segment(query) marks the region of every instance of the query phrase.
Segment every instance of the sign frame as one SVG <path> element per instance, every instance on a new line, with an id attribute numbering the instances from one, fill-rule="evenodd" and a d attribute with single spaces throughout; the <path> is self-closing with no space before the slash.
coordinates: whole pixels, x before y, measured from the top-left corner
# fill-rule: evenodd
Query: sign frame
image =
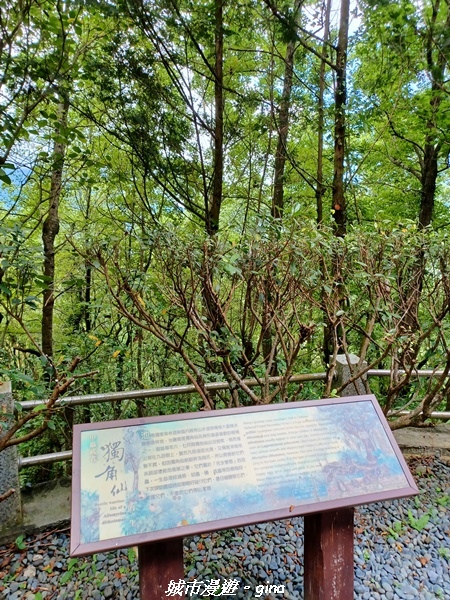
<path id="1" fill-rule="evenodd" d="M 225 529 L 231 529 L 258 523 L 339 510 L 369 503 L 414 495 L 418 493 L 418 489 L 383 413 L 373 394 L 360 396 L 253 406 L 219 410 L 188 413 L 74 425 L 74 435 L 72 469 L 72 506 L 70 556 L 80 556 L 116 549 L 202 534 Z M 240 515 L 216 520 L 178 526 L 173 528 L 105 539 L 93 542 L 81 543 L 81 521 L 83 517 L 81 513 L 81 432 L 121 428 L 168 422 L 197 420 L 207 418 L 215 418 L 252 413 L 344 404 L 368 401 L 371 402 L 408 484 L 403 487 L 324 501 L 317 501 L 260 512 Z"/>

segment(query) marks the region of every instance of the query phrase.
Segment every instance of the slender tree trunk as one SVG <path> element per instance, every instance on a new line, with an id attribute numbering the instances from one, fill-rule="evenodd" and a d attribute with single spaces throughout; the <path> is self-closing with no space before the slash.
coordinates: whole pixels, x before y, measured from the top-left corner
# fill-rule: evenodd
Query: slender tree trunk
<path id="1" fill-rule="evenodd" d="M 319 226 L 323 223 L 323 198 L 325 193 L 325 189 L 323 173 L 323 157 L 324 135 L 324 106 L 326 59 L 328 55 L 330 24 L 331 0 L 327 0 L 324 18 L 324 35 L 322 49 L 322 57 L 320 65 L 319 80 L 318 115 L 318 139 L 317 178 L 316 190 L 315 195 L 316 199 L 317 221 Z M 328 315 L 324 308 L 323 347 L 324 364 L 329 365 L 331 356 L 333 351 L 333 338 L 331 325 L 328 321 Z M 322 289 L 322 299 L 323 305 L 325 308 L 326 296 L 326 291 Z M 322 273 L 325 273 L 325 267 L 323 259 L 321 259 L 321 267 Z"/>
<path id="2" fill-rule="evenodd" d="M 431 224 L 432 220 L 435 198 L 437 178 L 438 176 L 438 161 L 440 146 L 433 144 L 429 136 L 425 144 L 424 150 L 423 167 L 421 175 L 421 192 L 419 218 L 419 229 L 425 228 Z"/>
<path id="3" fill-rule="evenodd" d="M 84 319 L 84 330 L 88 335 L 92 329 L 91 297 L 92 281 L 92 267 L 89 261 L 85 259 L 84 268 L 84 290 L 81 290 L 81 295 L 83 303 L 82 319 Z M 91 217 L 90 213 L 92 189 L 89 187 L 86 197 L 86 203 L 85 222 L 89 222 Z M 89 423 L 91 420 L 91 412 L 90 405 L 88 404 L 82 407 L 81 417 L 83 423 Z M 90 379 L 87 379 L 83 387 L 84 393 L 89 394 L 91 391 Z"/>
<path id="4" fill-rule="evenodd" d="M 212 200 L 207 217 L 206 229 L 209 235 L 214 235 L 219 230 L 219 221 L 223 190 L 223 116 L 224 108 L 223 85 L 223 4 L 224 0 L 215 0 L 215 119 L 214 142 L 214 164 Z"/>
<path id="5" fill-rule="evenodd" d="M 334 171 L 332 197 L 332 208 L 334 212 L 335 228 L 335 234 L 338 236 L 344 236 L 346 232 L 346 203 L 344 189 L 344 169 L 345 147 L 346 123 L 346 73 L 348 38 L 349 14 L 349 0 L 341 0 L 340 22 L 336 58 L 336 80 L 335 103 L 335 124 Z"/>
<path id="6" fill-rule="evenodd" d="M 53 166 L 52 171 L 48 213 L 43 225 L 42 237 L 44 250 L 44 273 L 46 285 L 43 296 L 42 327 L 42 352 L 49 357 L 53 356 L 53 333 L 54 299 L 55 259 L 55 239 L 59 231 L 59 205 L 62 188 L 62 177 L 66 147 L 66 144 L 55 140 L 52 154 Z M 63 129 L 67 128 L 67 119 L 69 107 L 68 97 L 64 95 L 59 106 L 59 117 L 56 134 L 60 135 Z"/>
<path id="7" fill-rule="evenodd" d="M 441 144 L 435 140 L 442 135 L 437 125 L 437 116 L 445 91 L 446 75 L 448 68 L 448 33 L 450 29 L 450 0 L 445 0 L 446 13 L 445 22 L 438 23 L 441 6 L 440 0 L 431 3 L 432 8 L 426 41 L 426 56 L 428 73 L 431 83 L 430 115 L 427 121 L 427 127 L 428 131 L 425 139 L 423 160 L 421 166 L 421 196 L 419 216 L 419 228 L 423 229 L 430 225 L 432 221 L 438 173 L 438 161 L 441 149 Z"/>
<path id="8" fill-rule="evenodd" d="M 419 228 L 422 229 L 430 225 L 432 221 L 435 199 L 438 171 L 438 161 L 441 149 L 441 143 L 436 143 L 436 139 L 439 135 L 436 125 L 436 116 L 442 101 L 444 77 L 445 73 L 445 63 L 440 60 L 437 65 L 433 68 L 433 61 L 429 67 L 431 73 L 435 78 L 432 83 L 431 96 L 430 102 L 431 112 L 427 122 L 427 126 L 428 132 L 425 138 L 425 142 L 423 152 L 423 159 L 421 165 L 421 191 L 419 217 Z M 450 28 L 450 17 L 448 24 Z"/>
<path id="9" fill-rule="evenodd" d="M 84 302 L 83 314 L 84 318 L 85 331 L 88 333 L 91 331 L 92 327 L 91 302 L 92 274 L 92 267 L 89 261 L 87 259 L 85 262 L 85 279 Z M 91 217 L 90 213 L 92 189 L 89 187 L 87 194 L 86 211 L 85 217 L 87 223 L 89 221 Z"/>
<path id="10" fill-rule="evenodd" d="M 91 301 L 92 271 L 92 267 L 88 261 L 85 261 L 85 285 L 83 303 L 84 329 L 87 334 L 92 330 Z M 83 423 L 89 423 L 91 420 L 91 409 L 89 404 L 82 406 L 82 413 L 81 417 Z M 83 387 L 85 394 L 89 394 L 91 391 L 90 379 L 87 379 Z"/>
<path id="11" fill-rule="evenodd" d="M 271 213 L 274 218 L 279 219 L 282 217 L 284 208 L 284 173 L 287 156 L 287 142 L 289 126 L 289 116 L 293 78 L 294 64 L 294 58 L 297 45 L 293 35 L 291 41 L 287 44 L 285 60 L 285 67 L 283 89 L 279 112 L 278 123 L 278 138 L 275 158 L 274 173 L 274 188 L 273 192 Z M 294 19 L 296 23 L 299 19 L 300 13 L 301 0 L 296 0 L 294 6 Z"/>
<path id="12" fill-rule="evenodd" d="M 346 123 L 346 72 L 349 17 L 349 0 L 341 0 L 340 20 L 335 70 L 336 74 L 335 105 L 334 158 L 334 171 L 332 193 L 332 206 L 335 223 L 335 236 L 342 237 L 346 232 L 346 205 L 344 189 L 344 170 Z M 336 332 L 332 324 L 326 317 L 324 330 L 323 347 L 325 364 L 330 366 L 331 359 L 342 345 L 342 340 L 339 329 Z M 333 278 L 336 283 L 343 281 L 337 257 L 333 256 L 332 261 Z M 339 297 L 337 301 L 341 305 L 344 299 Z M 324 313 L 325 315 L 325 296 L 323 292 Z M 332 293 L 339 293 L 337 289 L 344 289 L 336 287 Z"/>
<path id="13" fill-rule="evenodd" d="M 215 0 L 215 54 L 214 77 L 215 109 L 214 142 L 214 166 L 212 186 L 212 198 L 206 216 L 206 233 L 213 238 L 218 232 L 223 190 L 223 134 L 224 126 L 223 122 L 224 108 L 223 77 L 223 10 L 224 0 Z M 213 273 L 209 266 L 210 254 L 209 248 L 206 244 L 203 260 L 202 278 L 203 282 L 202 291 L 204 306 L 204 314 L 209 323 L 212 330 L 219 331 L 223 324 L 223 319 L 217 306 L 213 283 Z M 204 387 L 203 377 L 199 375 L 192 379 L 190 374 L 188 374 L 189 379 L 202 390 L 214 407 L 214 393 L 208 394 Z M 204 343 L 200 335 L 198 342 L 200 348 Z"/>
<path id="14" fill-rule="evenodd" d="M 295 53 L 297 48 L 294 32 L 292 32 L 291 38 L 286 47 L 283 89 L 278 116 L 277 130 L 278 134 L 274 168 L 274 182 L 271 211 L 272 218 L 281 219 L 284 211 L 284 174 L 287 157 L 287 143 L 289 127 L 289 117 L 293 79 Z M 272 324 L 273 315 L 270 310 L 271 302 L 271 293 L 270 286 L 266 284 L 265 289 L 266 298 L 262 324 L 262 349 L 268 375 L 273 376 L 277 375 L 276 351 L 273 347 L 274 331 Z M 294 7 L 294 20 L 297 24 L 300 14 L 301 0 L 295 0 Z"/>
<path id="15" fill-rule="evenodd" d="M 323 222 L 323 197 L 325 193 L 325 188 L 323 176 L 323 156 L 324 134 L 324 101 L 325 83 L 326 59 L 328 55 L 330 22 L 331 0 L 327 0 L 324 19 L 324 34 L 322 50 L 322 58 L 320 66 L 319 79 L 318 114 L 318 147 L 317 170 L 317 183 L 315 195 L 316 197 L 317 221 L 319 225 Z"/>

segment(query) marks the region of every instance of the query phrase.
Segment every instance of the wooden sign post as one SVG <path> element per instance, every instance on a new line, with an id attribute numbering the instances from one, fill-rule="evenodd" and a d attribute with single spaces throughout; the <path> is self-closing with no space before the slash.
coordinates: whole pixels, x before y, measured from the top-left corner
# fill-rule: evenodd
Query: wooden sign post
<path id="1" fill-rule="evenodd" d="M 140 600 L 166 600 L 167 596 L 166 592 L 170 581 L 177 582 L 184 579 L 183 546 L 183 538 L 166 540 L 145 544 L 141 544 L 138 549 L 140 596 Z"/>
<path id="2" fill-rule="evenodd" d="M 169 581 L 183 581 L 182 537 L 219 530 L 305 515 L 305 600 L 353 600 L 353 506 L 416 494 L 417 488 L 375 397 L 369 395 L 326 400 L 281 404 L 74 426 L 71 555 L 76 556 L 135 545 L 139 546 L 141 600 L 165 599 Z"/>
<path id="3" fill-rule="evenodd" d="M 354 531 L 354 507 L 319 513 L 305 516 L 304 527 L 304 600 L 354 600 L 354 543 L 353 539 Z"/>

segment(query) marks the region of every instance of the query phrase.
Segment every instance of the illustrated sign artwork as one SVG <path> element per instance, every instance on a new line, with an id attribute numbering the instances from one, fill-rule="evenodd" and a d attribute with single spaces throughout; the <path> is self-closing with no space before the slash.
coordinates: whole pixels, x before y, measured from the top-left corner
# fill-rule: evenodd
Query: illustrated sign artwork
<path id="1" fill-rule="evenodd" d="M 349 506 L 370 501 L 414 494 L 417 490 L 374 396 L 278 405 L 76 426 L 74 434 L 74 484 L 72 516 L 72 551 L 75 555 L 169 537 L 181 536 L 235 525 L 243 515 L 254 515 L 252 522 L 265 520 L 274 511 L 281 511 L 277 517 L 321 511 L 332 507 Z"/>

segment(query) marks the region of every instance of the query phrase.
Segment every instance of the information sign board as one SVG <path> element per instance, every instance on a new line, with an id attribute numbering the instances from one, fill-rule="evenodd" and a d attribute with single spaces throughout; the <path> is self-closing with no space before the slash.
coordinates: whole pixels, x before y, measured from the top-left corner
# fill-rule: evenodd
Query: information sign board
<path id="1" fill-rule="evenodd" d="M 318 512 L 415 494 L 417 488 L 374 395 L 292 403 L 79 425 L 74 426 L 71 551 L 74 556 L 259 522 Z"/>

